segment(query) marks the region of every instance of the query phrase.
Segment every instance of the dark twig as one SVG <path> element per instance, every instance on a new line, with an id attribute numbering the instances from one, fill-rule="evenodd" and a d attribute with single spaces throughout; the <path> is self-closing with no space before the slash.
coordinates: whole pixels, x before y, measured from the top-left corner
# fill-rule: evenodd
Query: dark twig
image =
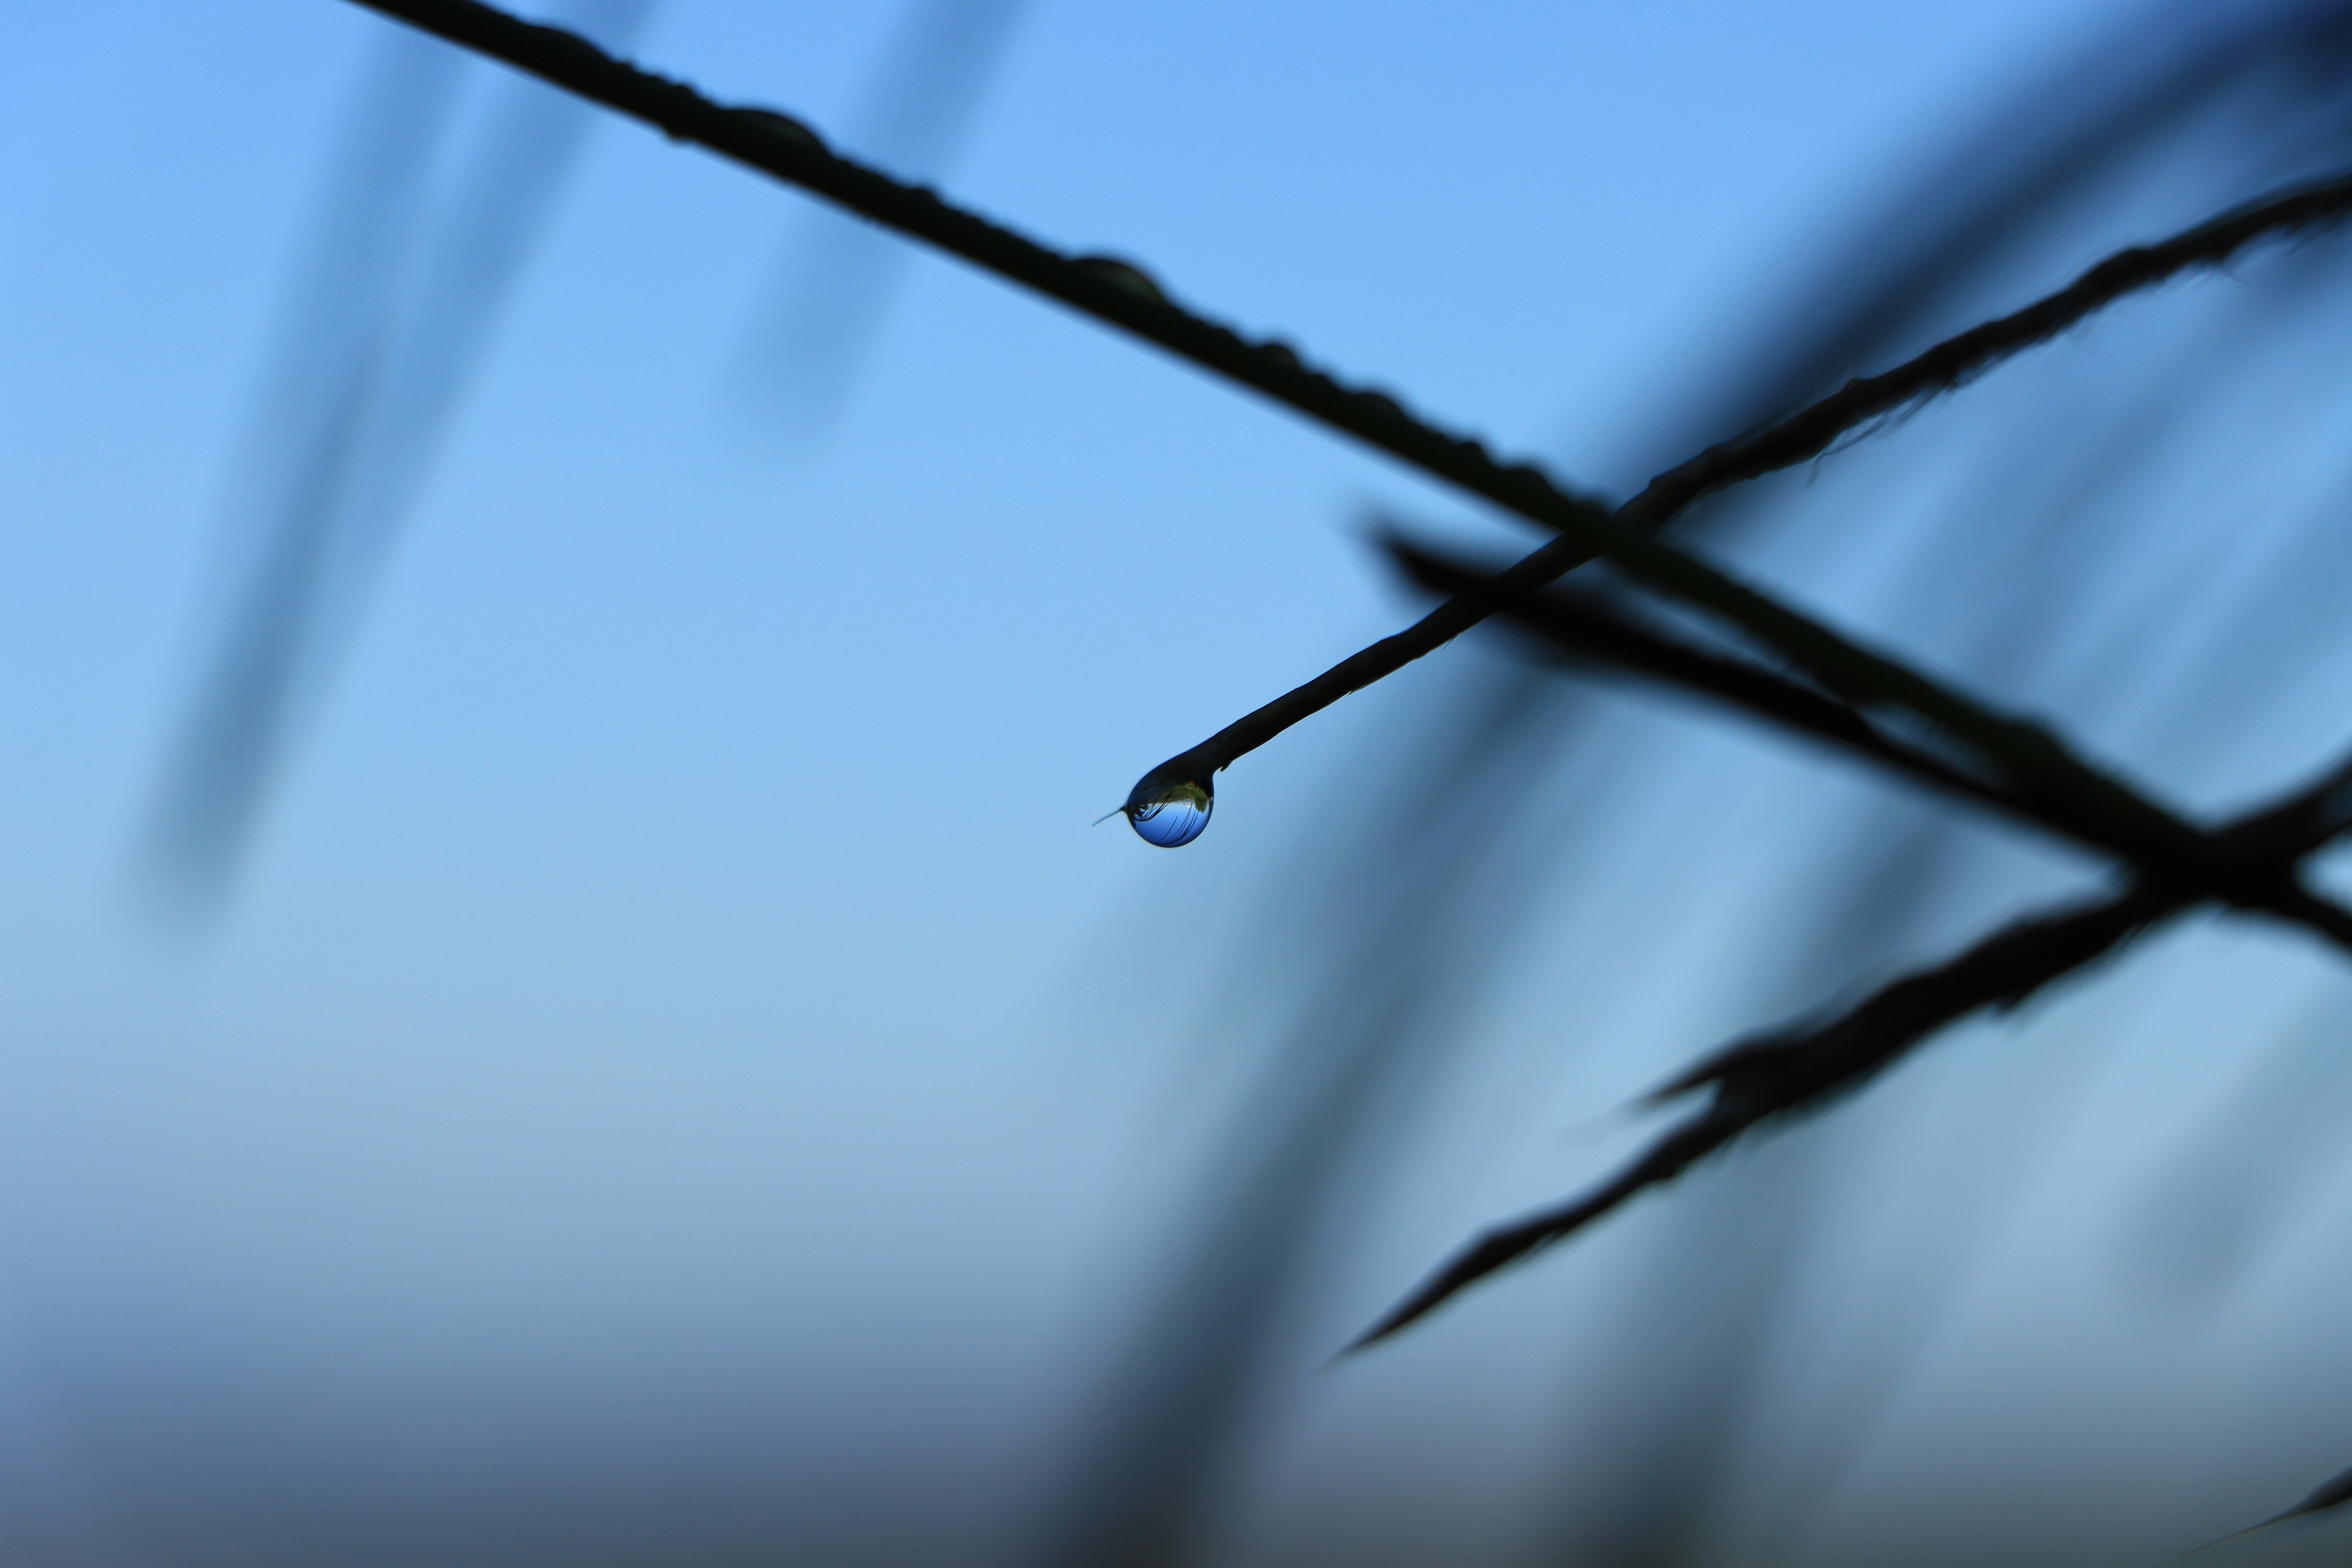
<path id="1" fill-rule="evenodd" d="M 1825 1024 L 1780 1029 L 1727 1047 L 1657 1091 L 1658 1100 L 1710 1089 L 1708 1104 L 1663 1135 L 1621 1173 L 1581 1198 L 1481 1236 L 1431 1275 L 1348 1348 L 1358 1350 L 1395 1333 L 1474 1283 L 1593 1222 L 1647 1188 L 1671 1181 L 1702 1159 L 1766 1122 L 1815 1109 L 1864 1085 L 1937 1031 L 1983 1008 L 2015 1006 L 2052 982 L 2116 950 L 2141 931 L 2179 911 L 2190 900 L 2136 886 L 2113 899 L 2013 923 L 1939 966 L 1904 976 Z"/>
<path id="2" fill-rule="evenodd" d="M 1355 1350 L 1391 1335 L 1486 1276 L 1583 1227 L 1647 1188 L 1672 1180 L 1698 1161 L 1768 1121 L 1814 1110 L 1860 1087 L 1939 1030 L 1982 1008 L 2015 1006 L 2049 984 L 2116 951 L 2135 936 L 2213 893 L 2137 879 L 2123 892 L 2102 902 L 2013 922 L 1942 965 L 1900 978 L 1825 1024 L 1785 1027 L 1715 1051 L 1654 1093 L 1653 1101 L 1710 1089 L 1708 1104 L 1664 1135 L 1615 1177 L 1579 1200 L 1484 1235 L 1438 1269 L 1349 1347 Z M 2295 865 L 2352 826 L 2352 759 L 2270 806 L 2249 812 L 2208 837 L 2235 854 L 2239 876 L 2279 889 L 2275 912 L 2290 913 L 2298 900 L 2319 902 L 2294 880 Z M 2319 916 L 2294 915 L 2319 930 L 2342 913 L 2328 904 Z M 2328 1505 L 2307 1503 L 2284 1518 Z"/>
<path id="3" fill-rule="evenodd" d="M 2142 878 L 2178 891 L 2293 920 L 2352 952 L 2352 912 L 2311 892 L 2278 869 L 2281 858 L 2336 831 L 2352 805 L 2352 764 L 2218 834 L 2200 829 L 2091 771 L 2052 741 L 2039 768 L 2022 771 L 1974 738 L 1990 726 L 2024 731 L 2024 722 L 1993 714 L 1967 731 L 1941 726 L 1937 712 L 1917 704 L 1895 703 L 1946 742 L 1942 755 L 1888 733 L 1862 711 L 1751 663 L 1707 652 L 1642 626 L 1590 595 L 1509 588 L 1507 573 L 1490 576 L 1412 546 L 1392 534 L 1385 547 L 1411 574 L 1432 590 L 1509 617 L 1570 653 L 1616 664 L 1741 707 L 1776 723 L 1823 739 L 1907 775 L 1976 800 L 2095 850 L 2119 857 Z M 2125 796 L 2128 811 L 2104 810 L 2103 793 Z"/>
<path id="4" fill-rule="evenodd" d="M 1513 589 L 1535 588 L 1601 554 L 1646 584 L 1734 622 L 1843 694 L 1897 699 L 2007 757 L 2011 772 L 2050 773 L 2049 782 L 2157 837 L 2178 837 L 2179 823 L 2089 768 L 2060 757 L 2056 741 L 2032 726 L 2000 721 L 1643 533 L 1668 520 L 1654 503 L 1612 516 L 1596 499 L 1567 489 L 1531 464 L 1501 462 L 1478 443 L 1414 416 L 1385 394 L 1346 386 L 1276 340 L 1255 342 L 1173 302 L 1147 272 L 1111 258 L 1067 256 L 833 151 L 803 123 L 767 110 L 719 105 L 686 85 L 633 68 L 570 32 L 524 22 L 475 0 L 353 0 L 825 197 L 877 223 L 931 244 L 1149 341 L 1560 534 L 1503 575 Z M 1453 601 L 1145 774 L 1131 801 L 1171 783 L 1207 783 L 1215 772 L 1308 715 L 1434 649 L 1483 618 L 1478 609 Z M 2320 197 L 2308 191 L 2210 225 L 2233 252 L 2263 233 L 2313 226 Z M 2143 286 L 2198 262 L 2190 256 L 2165 272 L 2124 268 Z M 2221 241 L 2210 237 L 2185 248 L 2204 257 Z M 2079 302 L 2063 326 L 2096 306 Z M 2147 253 L 2169 256 L 2179 240 Z"/>
<path id="5" fill-rule="evenodd" d="M 2221 267 L 2253 243 L 2331 226 L 2352 217 L 2352 174 L 2296 186 L 2231 210 L 2154 245 L 2128 247 L 2099 261 L 2063 289 L 2011 314 L 1970 328 L 1880 374 L 1851 380 L 1837 392 L 1758 432 L 1716 446 L 1655 478 L 1619 515 L 1659 525 L 1709 493 L 1808 461 L 1826 452 L 1843 437 L 1907 405 L 1958 388 L 2019 353 L 2049 342 L 2118 300 L 2194 270 Z"/>
<path id="6" fill-rule="evenodd" d="M 1180 304 L 1145 269 L 1113 258 L 1066 254 L 834 150 L 803 122 L 766 109 L 719 104 L 685 84 L 637 68 L 564 29 L 529 23 L 475 0 L 352 0 L 359 5 L 516 68 L 683 141 L 694 142 L 833 202 L 866 219 L 939 248 L 1134 335 L 1522 515 L 1558 528 L 1606 519 L 1609 508 L 1598 499 L 1568 490 L 1529 464 L 1504 464 L 1479 444 L 1413 416 L 1385 393 L 1350 386 L 1302 362 L 1295 349 L 1277 340 L 1254 340 Z"/>
<path id="7" fill-rule="evenodd" d="M 1399 533 L 1382 537 L 1381 547 L 1410 581 L 1437 595 L 1471 601 L 1528 631 L 1564 659 L 1604 664 L 1720 702 L 1820 740 L 1948 792 L 1992 807 L 2079 843 L 2072 830 L 2053 825 L 2034 805 L 2000 783 L 1885 732 L 1846 704 L 1751 661 L 1708 650 L 1644 624 L 1600 595 L 1560 586 L 1506 602 L 1494 596 L 1488 574 L 1417 545 Z"/>
<path id="8" fill-rule="evenodd" d="M 1719 445 L 1660 475 L 1613 515 L 1621 528 L 1655 533 L 1705 495 L 1819 457 L 1844 436 L 1914 402 L 1955 389 L 2002 361 L 2059 335 L 2119 299 L 2200 268 L 2218 267 L 2259 241 L 2327 226 L 2352 216 L 2352 174 L 2305 186 L 2233 210 L 2152 246 L 2129 247 L 2097 263 L 2067 287 L 2010 315 L 1963 331 L 1890 371 L 1850 382 L 1838 392 L 1759 432 Z M 1404 631 L 1381 640 L 1152 770 L 1139 783 L 1134 799 L 1177 782 L 1206 783 L 1212 774 L 1298 721 L 1449 641 L 1477 620 L 1451 601 Z M 1521 586 L 1535 586 L 1557 578 L 1603 551 L 1594 550 L 1579 559 L 1555 541 L 1512 569 Z"/>
<path id="9" fill-rule="evenodd" d="M 2280 1524 L 2338 1508 L 2352 1500 L 2352 1468 L 2330 1478 L 2294 1506 L 2257 1523 L 2210 1542 L 2183 1555 L 2191 1556 L 2222 1544 Z"/>

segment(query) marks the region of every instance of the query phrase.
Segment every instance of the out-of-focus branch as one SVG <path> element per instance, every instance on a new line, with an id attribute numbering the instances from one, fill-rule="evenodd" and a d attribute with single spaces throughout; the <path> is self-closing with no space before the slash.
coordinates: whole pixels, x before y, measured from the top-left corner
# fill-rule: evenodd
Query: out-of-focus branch
<path id="1" fill-rule="evenodd" d="M 2141 931 L 2179 911 L 2190 900 L 2136 887 L 2107 900 L 2011 923 L 1945 963 L 1902 977 L 1827 1023 L 1775 1031 L 1728 1046 L 1657 1091 L 1658 1100 L 1710 1089 L 1707 1105 L 1660 1137 L 1617 1175 L 1575 1201 L 1484 1234 L 1432 1274 L 1349 1347 L 1360 1349 L 1399 1331 L 1475 1282 L 1595 1221 L 1647 1188 L 1671 1181 L 1702 1159 L 1768 1121 L 1814 1109 L 1861 1087 L 1937 1030 L 1980 1009 L 2017 1005 L 2049 984 L 2115 951 Z"/>
<path id="2" fill-rule="evenodd" d="M 1759 666 L 1690 646 L 1631 620 L 1592 595 L 1507 587 L 1504 574 L 1488 575 L 1408 543 L 1392 531 L 1385 547 L 1408 574 L 1433 591 L 1508 617 L 1566 653 L 1617 665 L 1737 706 L 1780 725 L 1825 740 L 1908 776 L 1979 801 L 2092 849 L 2119 857 L 2135 875 L 2151 884 L 2294 921 L 2352 953 L 2352 911 L 2309 891 L 2280 869 L 2279 858 L 2327 833 L 2352 805 L 2352 765 L 2220 833 L 2209 832 L 2126 792 L 2056 749 L 2042 769 L 2017 770 L 2011 757 L 1976 741 L 1988 723 L 1963 730 L 1942 726 L 1935 711 L 1916 704 L 1895 704 L 1943 742 L 1941 753 L 1913 743 L 1872 722 L 1868 702 L 1855 708 Z M 2102 791 L 2126 795 L 2128 811 L 2103 810 Z M 2023 730 L 2023 721 L 1990 714 L 1991 724 Z"/>
<path id="3" fill-rule="evenodd" d="M 1649 1098 L 1660 1102 L 1706 1090 L 1706 1105 L 1657 1139 L 1618 1174 L 1580 1198 L 1481 1236 L 1433 1273 L 1348 1348 L 1357 1350 L 1400 1331 L 1478 1280 L 1595 1221 L 1648 1188 L 1672 1180 L 1700 1160 L 1769 1121 L 1815 1110 L 1861 1087 L 1941 1029 L 1987 1007 L 2014 1007 L 2048 984 L 2118 950 L 2138 934 L 2214 894 L 2189 886 L 2137 879 L 2110 899 L 2011 923 L 1945 963 L 1900 978 L 1825 1023 L 1791 1026 L 1726 1046 L 1672 1079 Z M 2326 931 L 2342 912 L 2300 888 L 2294 874 L 2299 861 L 2352 828 L 2352 761 L 2347 761 L 2274 805 L 2247 813 L 2208 837 L 2242 858 L 2238 873 L 2252 884 L 2266 880 L 2283 891 L 2278 902 L 2263 906 Z M 2330 911 L 2315 916 L 2296 909 L 2298 899 Z"/>
<path id="4" fill-rule="evenodd" d="M 2191 1556 L 2276 1525 L 2339 1508 L 2352 1501 L 2352 1469 L 2347 1469 L 2329 1479 L 2292 1507 L 2259 1522 L 2207 1543 L 2186 1554 Z"/>
<path id="5" fill-rule="evenodd" d="M 2083 841 L 2071 829 L 2053 823 L 2031 803 L 1994 779 L 1890 734 L 1843 702 L 1759 664 L 1698 647 L 1639 620 L 1600 594 L 1559 587 L 1507 599 L 1496 596 L 1491 574 L 1413 542 L 1401 532 L 1383 534 L 1380 545 L 1410 582 L 1437 595 L 1468 600 L 1534 635 L 1538 644 L 1570 664 L 1584 661 L 1610 666 L 1758 716 L 1776 726 L 1799 731 L 1942 790 L 1988 805 L 2074 842 Z"/>

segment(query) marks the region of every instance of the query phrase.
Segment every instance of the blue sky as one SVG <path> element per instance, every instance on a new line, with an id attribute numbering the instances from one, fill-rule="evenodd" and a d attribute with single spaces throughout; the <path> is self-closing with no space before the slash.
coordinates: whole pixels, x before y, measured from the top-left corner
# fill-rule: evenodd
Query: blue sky
<path id="1" fill-rule="evenodd" d="M 1359 537 L 1367 502 L 1413 509 L 1500 549 L 1524 537 L 1294 418 L 947 260 L 920 257 L 833 438 L 794 452 L 729 382 L 768 272 L 814 210 L 802 197 L 630 126 L 601 122 L 327 698 L 304 732 L 227 911 L 196 936 L 159 930 L 136 896 L 134 847 L 217 600 L 233 460 L 341 109 L 384 22 L 336 0 L 7 0 L 0 141 L 0 1336 L 19 1392 L 15 1441 L 59 1457 L 58 1518 L 123 1518 L 138 1545 L 203 1530 L 206 1498 L 277 1498 L 352 1475 L 718 1473 L 722 1454 L 790 1455 L 782 1489 L 819 1531 L 835 1477 L 905 1478 L 940 1520 L 996 1519 L 1064 1425 L 1078 1358 L 1118 1294 L 1102 1280 L 1129 1195 L 1164 1183 L 1202 1080 L 1177 1037 L 1254 899 L 1311 824 L 1381 784 L 1335 772 L 1444 679 L 1421 671 L 1291 735 L 1224 776 L 1209 834 L 1176 855 L 1092 821 L 1146 768 L 1412 614 Z M 1887 188 L 1994 90 L 2089 33 L 2108 8 L 2012 3 L 1083 6 L 1037 0 L 947 187 L 1051 242 L 1144 258 L 1180 296 L 1618 494 L 1653 457 L 1633 444 L 1718 343 L 1762 335 L 1775 289 L 1860 198 Z M 709 90 L 842 125 L 901 7 L 668 0 L 635 52 Z M 472 67 L 469 105 L 505 86 Z"/>

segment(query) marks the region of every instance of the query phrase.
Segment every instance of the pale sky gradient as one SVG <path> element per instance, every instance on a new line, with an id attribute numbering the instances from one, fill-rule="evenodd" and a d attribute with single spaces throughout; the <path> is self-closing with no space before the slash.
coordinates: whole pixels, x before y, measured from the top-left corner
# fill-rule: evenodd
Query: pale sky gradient
<path id="1" fill-rule="evenodd" d="M 1187 1040 L 1206 984 L 1317 815 L 1350 809 L 1337 768 L 1447 689 L 1424 670 L 1290 735 L 1223 777 L 1209 833 L 1176 854 L 1090 824 L 1150 765 L 1414 614 L 1358 537 L 1365 502 L 1415 509 L 1499 550 L 1527 538 L 1293 418 L 947 260 L 919 258 L 847 416 L 824 450 L 797 457 L 759 433 L 726 374 L 803 198 L 631 126 L 602 122 L 325 706 L 303 738 L 226 918 L 194 940 L 156 929 L 136 898 L 132 851 L 216 595 L 229 468 L 341 107 L 381 20 L 337 0 L 0 0 L 0 1436 L 64 1478 L 6 1509 L 131 1562 L 176 1562 L 168 1542 L 243 1540 L 220 1518 L 319 1504 L 397 1515 L 401 1498 L 603 1484 L 720 1511 L 757 1495 L 845 1562 L 898 1529 L 996 1547 L 1057 1441 L 1139 1252 L 1125 1205 L 1176 1182 L 1221 1079 Z M 1034 6 L 948 188 L 1050 242 L 1144 258 L 1180 296 L 1619 494 L 1644 476 L 1634 442 L 1717 342 L 1760 337 L 1773 290 L 1994 94 L 2089 36 L 2115 7 L 2007 0 L 1455 6 L 1328 3 Z M 839 125 L 899 5 L 669 0 L 635 52 L 709 89 Z M 1445 1237 L 1586 1169 L 1557 1127 L 1612 1109 L 1638 1073 L 1529 1085 L 1551 1127 L 1414 1212 L 1359 1281 L 1371 1304 Z M 1557 1390 L 1506 1364 L 1361 1375 L 1466 1456 L 1435 1498 L 1541 1491 L 1507 1454 Z M 1311 1500 L 1389 1429 L 1328 1415 L 1267 1472 Z M 1682 993 L 1622 1015 L 1641 1037 L 1747 1022 Z M 1512 1280 L 1492 1322 L 1525 1329 L 1549 1300 Z M 1531 1039 L 1540 985 L 1494 1027 Z M 1547 941 L 1585 929 L 1550 903 Z"/>

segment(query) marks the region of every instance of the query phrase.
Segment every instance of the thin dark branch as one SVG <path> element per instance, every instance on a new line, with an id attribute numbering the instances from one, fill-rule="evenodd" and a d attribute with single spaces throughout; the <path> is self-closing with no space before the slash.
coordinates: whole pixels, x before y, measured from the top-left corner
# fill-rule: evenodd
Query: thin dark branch
<path id="1" fill-rule="evenodd" d="M 2200 857 L 2204 847 L 2198 828 L 2078 755 L 2043 725 L 2003 714 L 1787 606 L 1684 552 L 1611 522 L 1578 529 L 1489 579 L 1482 602 L 1452 598 L 1411 629 L 1356 655 L 1309 686 L 1360 687 L 1392 667 L 1391 648 L 1436 625 L 1449 638 L 1482 620 L 1495 603 L 1511 601 L 1541 588 L 1560 574 L 1555 552 L 1591 548 L 1642 585 L 1736 629 L 1850 703 L 1901 709 L 1997 765 L 2006 782 L 2101 819 L 2137 857 L 2161 860 Z M 1130 798 L 1130 809 L 1172 784 L 1206 782 L 1208 772 L 1190 773 L 1202 750 L 1198 747 L 1144 775 Z M 1204 744 L 1213 749 L 1238 732 L 1244 740 L 1282 716 L 1263 709 Z"/>
<path id="2" fill-rule="evenodd" d="M 1835 393 L 1759 431 L 1714 447 L 1654 479 L 1619 515 L 1658 526 L 1709 493 L 1808 461 L 1826 452 L 1842 437 L 1912 404 L 1957 389 L 2003 361 L 2061 335 L 2118 300 L 2196 270 L 2221 267 L 2253 244 L 2335 226 L 2352 216 L 2352 174 L 2341 174 L 2249 203 L 2154 245 L 2128 247 L 2096 263 L 2064 288 L 2010 315 L 1973 327 L 1879 374 L 1851 380 Z"/>
<path id="3" fill-rule="evenodd" d="M 1431 1275 L 1348 1348 L 1360 1349 L 1399 1331 L 1484 1277 L 1589 1225 L 1647 1188 L 1672 1180 L 1698 1161 L 1766 1122 L 1817 1109 L 1863 1085 L 1942 1028 L 1982 1008 L 2015 1006 L 2052 982 L 2116 951 L 2136 935 L 2214 893 L 2139 879 L 2105 901 L 2012 922 L 1942 965 L 1899 978 L 1825 1024 L 1790 1026 L 1731 1045 L 1707 1056 L 1654 1092 L 1653 1101 L 1710 1089 L 1708 1104 L 1659 1138 L 1619 1174 L 1581 1198 L 1482 1236 Z M 2272 896 L 2253 905 L 2295 919 L 2348 948 L 2345 911 L 2308 892 L 2295 878 L 2300 860 L 2352 829 L 2352 758 L 2273 804 L 2244 814 L 2208 837 L 2230 849 L 2243 882 L 2272 887 Z"/>
<path id="4" fill-rule="evenodd" d="M 2187 907 L 2180 896 L 2135 887 L 2114 898 L 2017 921 L 1938 966 L 1902 977 L 1826 1023 L 1786 1028 L 1727 1046 L 1658 1091 L 1659 1099 L 1709 1089 L 1708 1103 L 1659 1138 L 1622 1172 L 1582 1197 L 1483 1235 L 1437 1269 L 1348 1348 L 1360 1350 L 1408 1326 L 1472 1284 L 1602 1217 L 1643 1190 L 1665 1183 L 1762 1123 L 1813 1110 L 1860 1088 L 1937 1031 L 1979 1009 L 2015 1006 L 2051 983 L 2116 950 L 2137 933 Z"/>
<path id="5" fill-rule="evenodd" d="M 2158 840 L 2182 842 L 2183 824 L 2077 760 L 2038 727 L 2000 719 L 1678 552 L 1614 521 L 1601 502 L 1561 487 L 1532 464 L 1499 462 L 1482 445 L 1413 416 L 1384 394 L 1345 386 L 1276 341 L 1254 342 L 1172 301 L 1147 272 L 1111 258 L 1067 256 L 833 151 L 803 123 L 768 110 L 719 105 L 691 88 L 618 61 L 574 33 L 525 22 L 473 0 L 353 0 L 814 193 L 887 227 L 934 245 L 1152 342 L 1561 534 L 1503 574 L 1512 588 L 1536 588 L 1601 554 L 1647 585 L 1732 621 L 1843 695 L 1897 700 L 2003 758 L 2013 777 L 2035 777 Z M 1440 646 L 1481 619 L 1480 611 L 1454 601 L 1147 773 L 1133 799 L 1172 782 L 1200 782 L 1305 717 Z M 1641 512 L 1625 520 L 1653 527 L 1665 519 Z M 2296 208 L 2301 226 L 2317 221 Z"/>
<path id="6" fill-rule="evenodd" d="M 2269 1529 L 2278 1524 L 2340 1508 L 2352 1500 L 2352 1469 L 2347 1469 L 2329 1479 L 2294 1505 L 2262 1521 L 2205 1544 L 2186 1554 L 2193 1556 L 2231 1541 Z"/>
<path id="7" fill-rule="evenodd" d="M 2085 790 L 2050 788 L 2048 775 L 2012 776 L 2003 758 L 1972 745 L 1969 736 L 1939 730 L 1949 749 L 1972 765 L 1964 766 L 1887 733 L 1862 711 L 1764 668 L 1681 643 L 1630 620 L 1590 594 L 1509 589 L 1504 574 L 1489 575 L 1405 542 L 1392 531 L 1384 547 L 1410 574 L 1431 590 L 1508 617 L 1571 655 L 1610 662 L 1738 706 L 1786 728 L 1827 740 L 1879 764 L 1979 802 L 2096 851 L 2117 856 L 2151 884 L 2294 921 L 2352 952 L 2352 911 L 2315 894 L 2279 870 L 2279 865 L 2338 830 L 2352 799 L 2352 765 L 2217 834 L 2164 814 L 2165 832 L 2148 833 L 2132 816 L 2104 810 Z M 2065 768 L 2076 766 L 2062 750 L 2055 760 Z M 2133 797 L 2137 813 L 2160 812 Z"/>
<path id="8" fill-rule="evenodd" d="M 1253 340 L 1175 301 L 1148 271 L 1118 258 L 1062 253 L 919 186 L 835 152 L 807 124 L 768 109 L 716 103 L 690 86 L 637 68 L 565 29 L 530 23 L 474 0 L 352 0 L 646 123 L 675 140 L 694 142 L 832 202 L 874 223 L 939 248 L 1136 336 L 1523 516 L 1555 528 L 1605 521 L 1607 503 L 1563 487 L 1531 464 L 1501 462 L 1481 445 L 1411 414 L 1386 393 L 1349 386 L 1306 363 L 1281 340 Z"/>
<path id="9" fill-rule="evenodd" d="M 1660 475 L 1613 515 L 1622 528 L 1655 533 L 1705 495 L 1819 457 L 1843 437 L 1906 405 L 1957 388 L 2008 358 L 2063 333 L 2117 300 L 2196 269 L 2218 267 L 2255 243 L 2338 224 L 2352 215 L 2352 174 L 2299 187 L 2215 217 L 2153 246 L 2129 247 L 2099 262 L 2063 289 L 2010 315 L 1963 331 L 1890 371 L 1850 382 L 1838 392 L 1759 432 L 1719 445 Z M 1444 644 L 1477 621 L 1462 605 L 1449 602 L 1412 626 L 1373 645 L 1150 772 L 1137 786 L 1136 799 L 1173 782 L 1202 782 L 1286 728 Z M 1521 586 L 1538 586 L 1607 552 L 1591 550 L 1580 560 L 1555 542 L 1513 568 Z"/>
<path id="10" fill-rule="evenodd" d="M 1597 594 L 1559 587 L 1507 601 L 1495 596 L 1490 574 L 1389 532 L 1381 546 L 1410 581 L 1437 595 L 1470 601 L 1523 628 L 1568 663 L 1600 663 L 1717 701 L 1820 740 L 1950 793 L 1985 805 L 2073 842 L 2083 842 L 2074 831 L 2052 824 L 2032 804 L 2000 784 L 1889 734 L 1843 702 L 1755 663 L 1707 650 L 1641 623 Z"/>

